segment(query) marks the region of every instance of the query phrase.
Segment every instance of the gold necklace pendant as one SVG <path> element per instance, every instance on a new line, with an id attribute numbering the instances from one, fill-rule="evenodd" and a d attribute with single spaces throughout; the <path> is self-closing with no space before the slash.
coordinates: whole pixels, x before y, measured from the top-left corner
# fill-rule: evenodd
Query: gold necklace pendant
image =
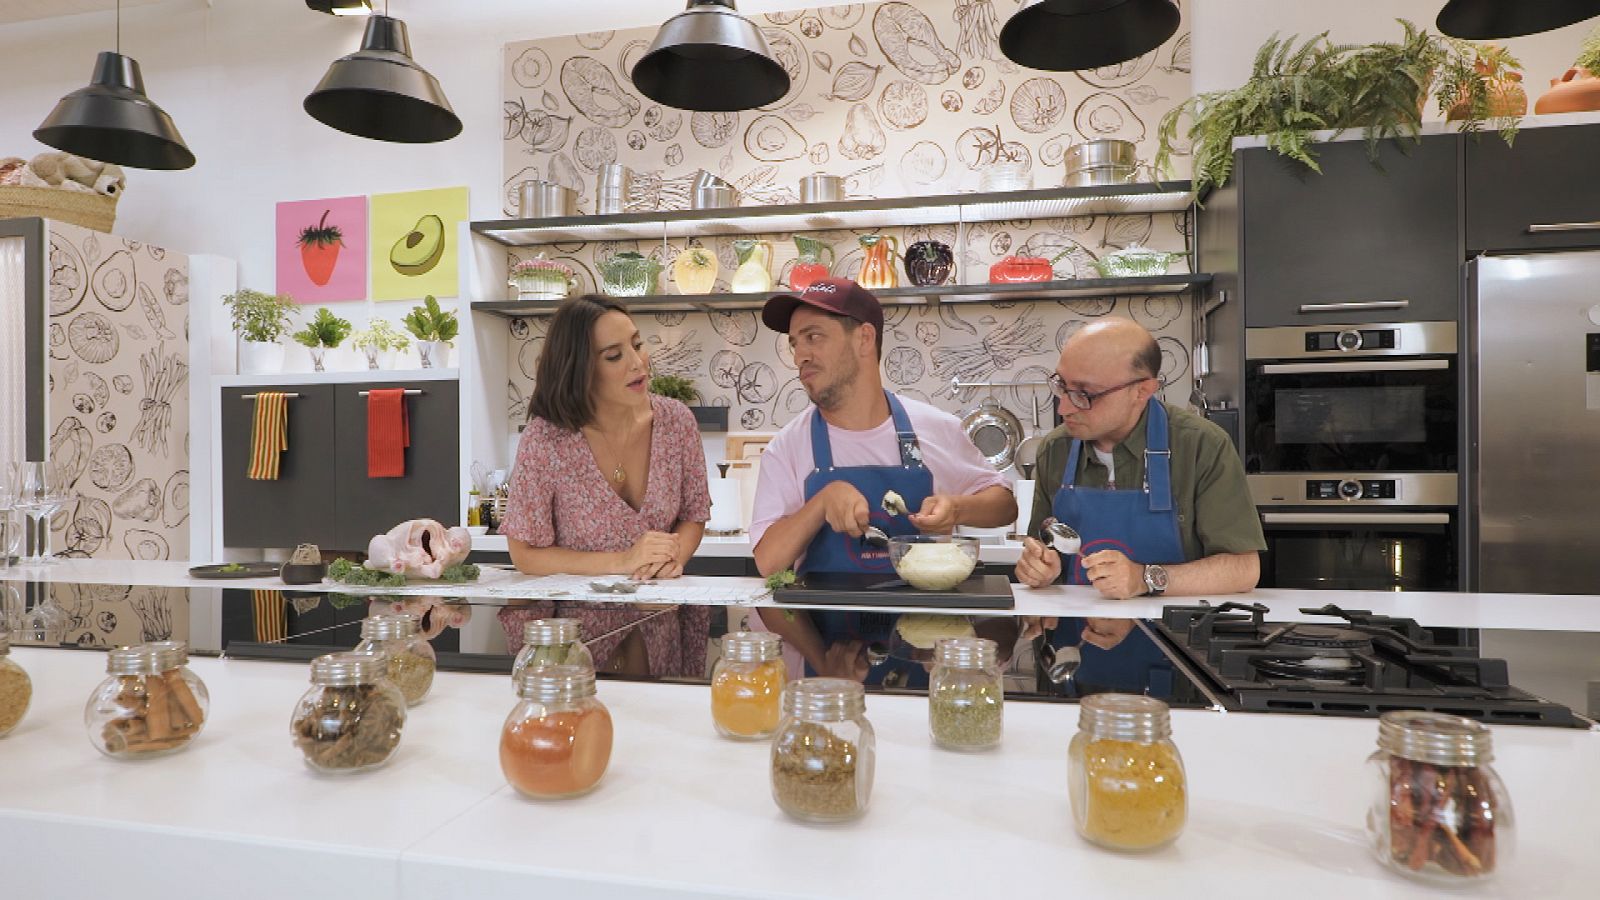
<path id="1" fill-rule="evenodd" d="M 625 482 L 626 474 L 622 466 L 619 463 L 615 468 L 612 474 L 613 480 L 620 486 Z"/>

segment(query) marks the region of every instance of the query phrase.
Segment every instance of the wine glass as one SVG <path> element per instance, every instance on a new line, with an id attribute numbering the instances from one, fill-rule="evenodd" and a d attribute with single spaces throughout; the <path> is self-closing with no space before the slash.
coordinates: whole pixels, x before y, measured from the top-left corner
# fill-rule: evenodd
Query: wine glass
<path id="1" fill-rule="evenodd" d="M 33 552 L 19 561 L 24 564 L 36 565 L 52 562 L 53 558 L 48 551 L 49 537 L 48 526 L 41 524 L 63 506 L 68 500 L 65 483 L 61 473 L 55 465 L 47 462 L 27 462 L 16 464 L 12 482 L 15 495 L 13 506 L 24 513 L 30 521 L 28 534 L 36 537 Z"/>
<path id="2" fill-rule="evenodd" d="M 0 473 L 0 570 L 9 566 L 15 561 L 21 530 L 13 526 L 13 513 L 15 496 L 9 469 L 14 468 L 8 464 Z"/>

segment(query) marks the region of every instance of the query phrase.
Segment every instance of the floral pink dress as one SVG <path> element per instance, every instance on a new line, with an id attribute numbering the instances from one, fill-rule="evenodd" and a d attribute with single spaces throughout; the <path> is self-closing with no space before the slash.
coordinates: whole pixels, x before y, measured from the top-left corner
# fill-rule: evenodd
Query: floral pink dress
<path id="1" fill-rule="evenodd" d="M 709 519 L 710 503 L 704 454 L 696 420 L 687 407 L 678 401 L 652 395 L 653 418 L 646 489 L 639 510 L 633 509 L 610 485 L 581 432 L 568 431 L 536 416 L 525 427 L 510 481 L 508 507 L 500 533 L 537 548 L 556 546 L 584 552 L 625 552 L 647 531 L 670 532 L 678 522 L 704 522 Z M 711 610 L 707 607 L 684 606 L 665 614 L 637 610 L 626 604 L 574 601 L 504 609 L 498 614 L 512 654 L 521 650 L 523 622 L 552 614 L 579 619 L 585 641 L 640 622 L 653 676 L 703 678 Z M 628 631 L 589 644 L 598 666 L 604 667 Z"/>

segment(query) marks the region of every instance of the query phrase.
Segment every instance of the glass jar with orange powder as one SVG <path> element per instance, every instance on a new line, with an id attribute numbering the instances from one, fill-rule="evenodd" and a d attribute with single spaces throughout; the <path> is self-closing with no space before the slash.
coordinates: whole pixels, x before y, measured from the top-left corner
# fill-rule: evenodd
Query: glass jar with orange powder
<path id="1" fill-rule="evenodd" d="M 781 716 L 781 697 L 787 678 L 780 636 L 767 632 L 735 632 L 724 635 L 721 640 L 721 657 L 714 668 L 711 680 L 711 705 L 713 722 L 719 733 L 728 738 L 748 740 L 769 738 L 777 729 Z"/>
<path id="2" fill-rule="evenodd" d="M 596 699 L 595 672 L 582 666 L 561 665 L 528 667 L 517 687 L 521 700 L 507 718 L 501 735 L 500 758 L 502 770 L 510 784 L 525 796 L 537 799 L 557 799 L 584 794 L 596 787 L 608 767 L 613 741 L 613 724 L 607 708 Z"/>

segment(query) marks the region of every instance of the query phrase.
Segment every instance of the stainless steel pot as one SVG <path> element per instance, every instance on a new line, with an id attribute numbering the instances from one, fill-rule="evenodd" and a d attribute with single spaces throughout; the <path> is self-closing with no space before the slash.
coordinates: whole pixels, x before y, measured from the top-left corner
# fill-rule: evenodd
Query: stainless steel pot
<path id="1" fill-rule="evenodd" d="M 602 166 L 597 176 L 596 193 L 596 215 L 620 214 L 626 211 L 635 173 L 627 166 L 617 163 L 611 163 Z"/>
<path id="2" fill-rule="evenodd" d="M 521 218 L 527 219 L 540 218 L 571 217 L 577 215 L 577 192 L 560 184 L 544 181 L 535 180 L 522 183 L 519 190 L 519 208 Z"/>
<path id="3" fill-rule="evenodd" d="M 739 203 L 739 193 L 730 183 L 701 169 L 696 176 L 692 186 L 691 205 L 692 209 L 713 209 L 737 207 Z"/>
<path id="4" fill-rule="evenodd" d="M 1133 183 L 1137 178 L 1140 167 L 1135 144 L 1126 140 L 1100 139 L 1069 147 L 1064 156 L 1066 172 L 1063 185 L 1067 187 L 1084 187 Z"/>
<path id="5" fill-rule="evenodd" d="M 985 399 L 975 408 L 969 411 L 962 420 L 963 430 L 991 466 L 998 470 L 1003 470 L 1011 465 L 1017 449 L 1023 438 L 1023 426 L 1017 417 L 991 397 Z"/>
<path id="6" fill-rule="evenodd" d="M 805 204 L 839 202 L 844 199 L 843 179 L 837 175 L 819 174 L 804 176 L 799 183 L 800 202 Z"/>

